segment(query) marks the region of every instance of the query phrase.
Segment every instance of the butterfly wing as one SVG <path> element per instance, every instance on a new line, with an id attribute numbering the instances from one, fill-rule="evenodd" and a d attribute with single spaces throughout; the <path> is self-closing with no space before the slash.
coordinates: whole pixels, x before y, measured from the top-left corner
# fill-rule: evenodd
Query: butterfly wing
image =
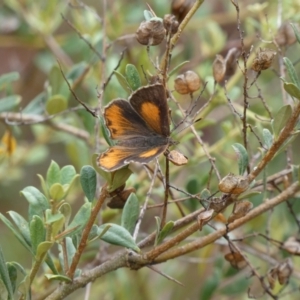
<path id="1" fill-rule="evenodd" d="M 110 135 L 112 139 L 121 140 L 136 136 L 147 136 L 151 135 L 152 129 L 148 127 L 146 123 L 142 118 L 132 107 L 128 101 L 122 99 L 118 99 L 113 101 L 107 106 L 105 108 L 104 112 L 104 116 L 107 128 L 109 129 Z"/>
<path id="2" fill-rule="evenodd" d="M 137 162 L 145 164 L 149 162 L 162 153 L 167 149 L 167 145 L 154 146 L 150 148 L 143 148 L 133 147 L 135 148 L 124 147 L 116 145 L 110 148 L 104 153 L 100 154 L 97 160 L 99 166 L 107 172 L 111 172 L 121 168 L 131 162 Z"/>
<path id="3" fill-rule="evenodd" d="M 129 99 L 130 104 L 134 109 L 142 118 L 147 124 L 150 128 L 158 134 L 164 136 L 169 136 L 170 132 L 169 123 L 169 117 L 167 101 L 166 92 L 162 84 L 155 84 L 138 89 Z"/>

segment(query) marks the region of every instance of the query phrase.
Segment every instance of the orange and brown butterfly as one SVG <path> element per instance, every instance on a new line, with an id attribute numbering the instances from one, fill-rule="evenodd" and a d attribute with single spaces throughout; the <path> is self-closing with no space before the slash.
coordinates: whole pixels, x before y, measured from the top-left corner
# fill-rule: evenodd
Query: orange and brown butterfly
<path id="1" fill-rule="evenodd" d="M 148 163 L 156 157 L 165 152 L 171 142 L 170 136 L 169 118 L 166 91 L 162 84 L 156 84 L 147 86 L 140 88 L 133 93 L 128 100 L 122 99 L 117 99 L 108 104 L 104 110 L 104 116 L 105 122 L 110 134 L 111 139 L 118 141 L 117 144 L 111 147 L 106 151 L 98 156 L 97 161 L 99 166 L 104 170 L 110 172 L 114 171 L 123 167 L 131 162 L 136 162 L 144 164 Z"/>

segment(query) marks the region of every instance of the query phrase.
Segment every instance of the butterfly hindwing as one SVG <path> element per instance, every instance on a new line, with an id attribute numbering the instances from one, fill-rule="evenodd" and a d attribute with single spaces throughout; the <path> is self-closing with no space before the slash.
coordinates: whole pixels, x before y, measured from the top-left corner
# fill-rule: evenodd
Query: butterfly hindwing
<path id="1" fill-rule="evenodd" d="M 106 171 L 111 172 L 116 170 L 132 162 L 147 163 L 149 162 L 157 156 L 165 151 L 167 145 L 160 146 L 149 148 L 129 148 L 116 145 L 110 148 L 105 152 L 99 155 L 97 160 L 102 169 Z"/>
<path id="2" fill-rule="evenodd" d="M 169 136 L 170 132 L 169 124 L 168 109 L 166 94 L 164 87 L 160 84 L 155 84 L 138 89 L 129 99 L 130 103 L 137 113 L 144 119 L 148 126 L 158 134 L 164 136 Z"/>

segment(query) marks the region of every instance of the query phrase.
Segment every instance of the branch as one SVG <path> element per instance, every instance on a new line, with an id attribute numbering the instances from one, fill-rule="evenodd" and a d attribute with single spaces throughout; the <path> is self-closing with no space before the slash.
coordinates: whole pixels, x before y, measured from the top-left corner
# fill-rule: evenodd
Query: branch
<path id="1" fill-rule="evenodd" d="M 66 132 L 86 141 L 88 141 L 90 137 L 89 133 L 86 131 L 67 124 L 61 123 L 55 123 L 51 121 L 50 120 L 57 116 L 63 114 L 61 113 L 49 116 L 44 116 L 32 114 L 27 114 L 8 112 L 10 113 L 0 113 L 0 120 L 5 120 L 6 123 L 10 125 L 19 125 L 17 126 L 26 125 L 32 125 L 40 123 L 46 123 L 50 126 L 58 130 Z M 10 122 L 19 122 L 15 124 L 10 124 Z M 62 113 L 65 113 L 71 111 L 69 110 L 66 111 Z"/>

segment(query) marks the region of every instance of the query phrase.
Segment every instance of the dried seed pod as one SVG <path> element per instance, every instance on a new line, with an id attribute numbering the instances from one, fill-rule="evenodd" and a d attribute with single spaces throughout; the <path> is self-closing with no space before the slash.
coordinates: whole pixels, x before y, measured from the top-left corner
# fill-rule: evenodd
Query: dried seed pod
<path id="1" fill-rule="evenodd" d="M 272 268 L 268 271 L 267 275 L 267 279 L 269 283 L 271 289 L 274 289 L 277 278 L 277 268 L 275 267 L 276 268 Z"/>
<path id="2" fill-rule="evenodd" d="M 225 75 L 226 69 L 226 65 L 225 60 L 222 55 L 219 55 L 217 54 L 215 59 L 213 63 L 213 76 L 215 81 L 219 83 L 223 81 Z"/>
<path id="3" fill-rule="evenodd" d="M 166 31 L 163 24 L 162 20 L 158 18 L 153 18 L 147 21 L 143 21 L 136 32 L 136 37 L 138 42 L 143 45 L 152 46 L 160 44 L 164 39 L 166 35 Z"/>
<path id="4" fill-rule="evenodd" d="M 175 81 L 174 87 L 176 91 L 180 94 L 188 94 L 192 93 L 196 91 L 200 88 L 201 84 L 201 81 L 199 77 L 195 72 L 191 71 L 187 71 L 183 74 L 179 75 L 176 77 L 174 83 Z"/>
<path id="5" fill-rule="evenodd" d="M 248 179 L 246 177 L 242 176 L 235 176 L 234 174 L 230 173 L 222 179 L 219 184 L 219 190 L 224 193 L 235 194 L 240 194 L 248 189 L 249 185 Z"/>
<path id="6" fill-rule="evenodd" d="M 240 270 L 247 266 L 247 263 L 242 254 L 238 252 L 231 252 L 229 253 L 228 253 L 224 256 L 226 260 L 230 263 L 232 267 Z"/>
<path id="7" fill-rule="evenodd" d="M 277 269 L 277 274 L 279 283 L 282 285 L 286 284 L 288 282 L 291 275 L 293 271 L 293 266 L 292 262 L 290 258 L 288 258 L 288 259 L 279 265 Z"/>
<path id="8" fill-rule="evenodd" d="M 295 255 L 300 256 L 300 240 L 295 238 L 296 237 L 289 237 L 284 243 L 282 248 L 287 251 L 291 254 Z"/>
<path id="9" fill-rule="evenodd" d="M 177 19 L 180 24 L 192 7 L 195 1 L 196 0 L 173 0 L 171 6 L 171 13 L 176 16 Z"/>
<path id="10" fill-rule="evenodd" d="M 237 60 L 241 53 L 239 49 L 234 47 L 235 48 L 230 49 L 227 54 L 225 59 L 226 67 L 225 79 L 227 79 L 231 77 L 235 72 L 237 68 Z"/>
<path id="11" fill-rule="evenodd" d="M 181 166 L 187 164 L 188 160 L 188 158 L 178 151 L 177 150 L 173 150 L 168 153 L 167 157 L 173 164 L 177 166 Z"/>
<path id="12" fill-rule="evenodd" d="M 197 219 L 199 226 L 199 230 L 201 231 L 204 224 L 206 223 L 212 218 L 214 211 L 213 209 L 209 209 L 209 210 L 202 211 L 198 216 Z"/>
<path id="13" fill-rule="evenodd" d="M 178 29 L 179 23 L 174 15 L 170 14 L 166 14 L 163 19 L 163 23 L 165 28 L 167 31 L 167 32 L 171 32 L 171 34 L 175 34 L 176 33 Z"/>
<path id="14" fill-rule="evenodd" d="M 122 209 L 124 206 L 128 198 L 131 193 L 135 193 L 135 189 L 133 188 L 123 189 L 125 188 L 125 184 L 120 187 L 112 192 L 108 193 L 110 198 L 107 204 L 108 207 L 112 209 Z"/>
<path id="15" fill-rule="evenodd" d="M 253 207 L 253 203 L 249 201 L 238 201 L 240 202 L 235 202 L 233 212 L 229 217 L 228 219 L 228 223 L 230 223 L 246 215 Z"/>
<path id="16" fill-rule="evenodd" d="M 292 27 L 288 22 L 284 22 L 280 27 L 277 32 L 275 39 L 276 43 L 280 46 L 286 46 L 294 44 L 296 41 L 296 37 L 294 31 Z"/>
<path id="17" fill-rule="evenodd" d="M 255 59 L 253 61 L 252 65 L 252 69 L 257 72 L 268 69 L 271 65 L 276 54 L 276 53 L 274 50 L 270 49 L 262 49 L 260 48 L 256 55 Z"/>

